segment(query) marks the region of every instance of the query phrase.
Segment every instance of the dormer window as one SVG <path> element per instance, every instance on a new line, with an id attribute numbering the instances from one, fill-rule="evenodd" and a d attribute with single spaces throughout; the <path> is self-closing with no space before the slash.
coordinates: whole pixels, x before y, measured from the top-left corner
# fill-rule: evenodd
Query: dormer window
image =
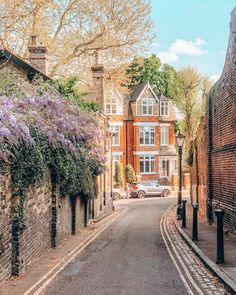
<path id="1" fill-rule="evenodd" d="M 152 98 L 146 98 L 142 99 L 142 115 L 147 116 L 153 115 L 153 111 L 154 101 Z"/>
<path id="2" fill-rule="evenodd" d="M 161 101 L 160 106 L 160 115 L 163 116 L 168 116 L 169 114 L 169 102 L 167 101 Z"/>

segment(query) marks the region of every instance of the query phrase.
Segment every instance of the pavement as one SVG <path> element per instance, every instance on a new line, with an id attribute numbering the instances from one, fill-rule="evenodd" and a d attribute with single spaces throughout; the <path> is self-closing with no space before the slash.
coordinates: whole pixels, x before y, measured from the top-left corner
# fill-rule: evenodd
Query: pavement
<path id="1" fill-rule="evenodd" d="M 193 218 L 192 216 L 193 210 L 190 203 L 186 208 L 186 228 L 181 228 L 182 222 L 175 220 L 176 225 L 179 232 L 192 249 L 200 258 L 203 262 L 220 280 L 227 288 L 231 294 L 236 294 L 236 236 L 228 233 L 227 230 L 224 236 L 225 263 L 216 264 L 216 225 L 209 225 L 204 217 L 198 215 L 198 241 L 191 241 L 192 233 L 192 222 Z"/>

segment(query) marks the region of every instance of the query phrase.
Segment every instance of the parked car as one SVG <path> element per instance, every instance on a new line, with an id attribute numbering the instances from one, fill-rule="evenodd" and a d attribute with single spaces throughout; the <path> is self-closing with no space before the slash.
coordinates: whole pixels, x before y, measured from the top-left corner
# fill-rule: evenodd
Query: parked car
<path id="1" fill-rule="evenodd" d="M 123 199 L 125 196 L 125 191 L 121 189 L 117 188 L 113 188 L 112 196 L 113 200 Z"/>
<path id="2" fill-rule="evenodd" d="M 159 195 L 164 197 L 168 196 L 171 192 L 171 188 L 169 186 L 161 185 L 157 182 L 159 181 L 141 181 L 134 185 L 131 192 L 131 196 L 134 197 L 143 198 L 147 196 L 155 195 Z"/>

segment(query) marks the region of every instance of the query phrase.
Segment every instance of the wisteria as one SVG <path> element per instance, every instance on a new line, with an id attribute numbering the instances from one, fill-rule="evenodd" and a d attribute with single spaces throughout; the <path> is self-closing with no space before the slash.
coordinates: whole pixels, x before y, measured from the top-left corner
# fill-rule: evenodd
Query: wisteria
<path id="1" fill-rule="evenodd" d="M 86 144 L 86 153 L 93 155 L 100 163 L 105 161 L 104 139 L 105 141 L 104 131 L 99 128 L 97 120 L 89 114 L 78 109 L 72 101 L 65 100 L 59 97 L 51 97 L 47 94 L 43 96 L 27 96 L 21 99 L 5 97 L 0 97 L 0 158 L 6 161 L 10 153 L 7 149 L 8 145 L 16 145 L 23 142 L 27 147 L 34 147 L 34 140 L 30 133 L 30 127 L 32 126 L 37 129 L 40 133 L 46 137 L 50 145 L 54 146 L 61 145 L 67 148 L 76 157 L 78 157 Z"/>

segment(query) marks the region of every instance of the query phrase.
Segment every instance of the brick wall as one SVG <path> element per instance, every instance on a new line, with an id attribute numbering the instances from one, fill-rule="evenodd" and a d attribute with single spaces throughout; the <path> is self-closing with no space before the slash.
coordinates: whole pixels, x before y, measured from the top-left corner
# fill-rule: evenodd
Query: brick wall
<path id="1" fill-rule="evenodd" d="M 236 167 L 235 163 L 236 157 L 236 70 L 236 41 L 235 37 L 236 33 L 236 7 L 232 12 L 231 16 L 230 31 L 228 49 L 226 56 L 225 65 L 221 77 L 211 90 L 208 102 L 208 109 L 205 121 L 205 125 L 200 126 L 199 134 L 202 135 L 196 141 L 197 144 L 198 156 L 194 163 L 192 170 L 192 176 L 195 177 L 196 163 L 198 163 L 199 175 L 199 186 L 198 190 L 201 190 L 200 186 L 202 183 L 207 185 L 207 196 L 205 196 L 205 187 L 204 185 L 201 201 L 207 203 L 207 210 L 206 214 L 210 223 L 214 220 L 214 209 L 221 208 L 225 210 L 225 226 L 231 231 L 236 232 Z M 192 191 L 197 190 L 193 186 L 197 183 L 192 183 Z"/>
<path id="2" fill-rule="evenodd" d="M 11 237 L 11 196 L 10 177 L 9 173 L 4 175 L 0 175 L 0 281 L 10 276 L 11 274 L 11 254 L 12 250 Z"/>
<path id="3" fill-rule="evenodd" d="M 205 117 L 200 126 L 195 140 L 193 146 L 193 164 L 190 171 L 191 173 L 191 194 L 192 202 L 196 202 L 199 203 L 199 211 L 201 215 L 206 217 L 207 213 L 207 152 L 208 146 L 207 137 L 206 120 L 207 118 Z"/>

